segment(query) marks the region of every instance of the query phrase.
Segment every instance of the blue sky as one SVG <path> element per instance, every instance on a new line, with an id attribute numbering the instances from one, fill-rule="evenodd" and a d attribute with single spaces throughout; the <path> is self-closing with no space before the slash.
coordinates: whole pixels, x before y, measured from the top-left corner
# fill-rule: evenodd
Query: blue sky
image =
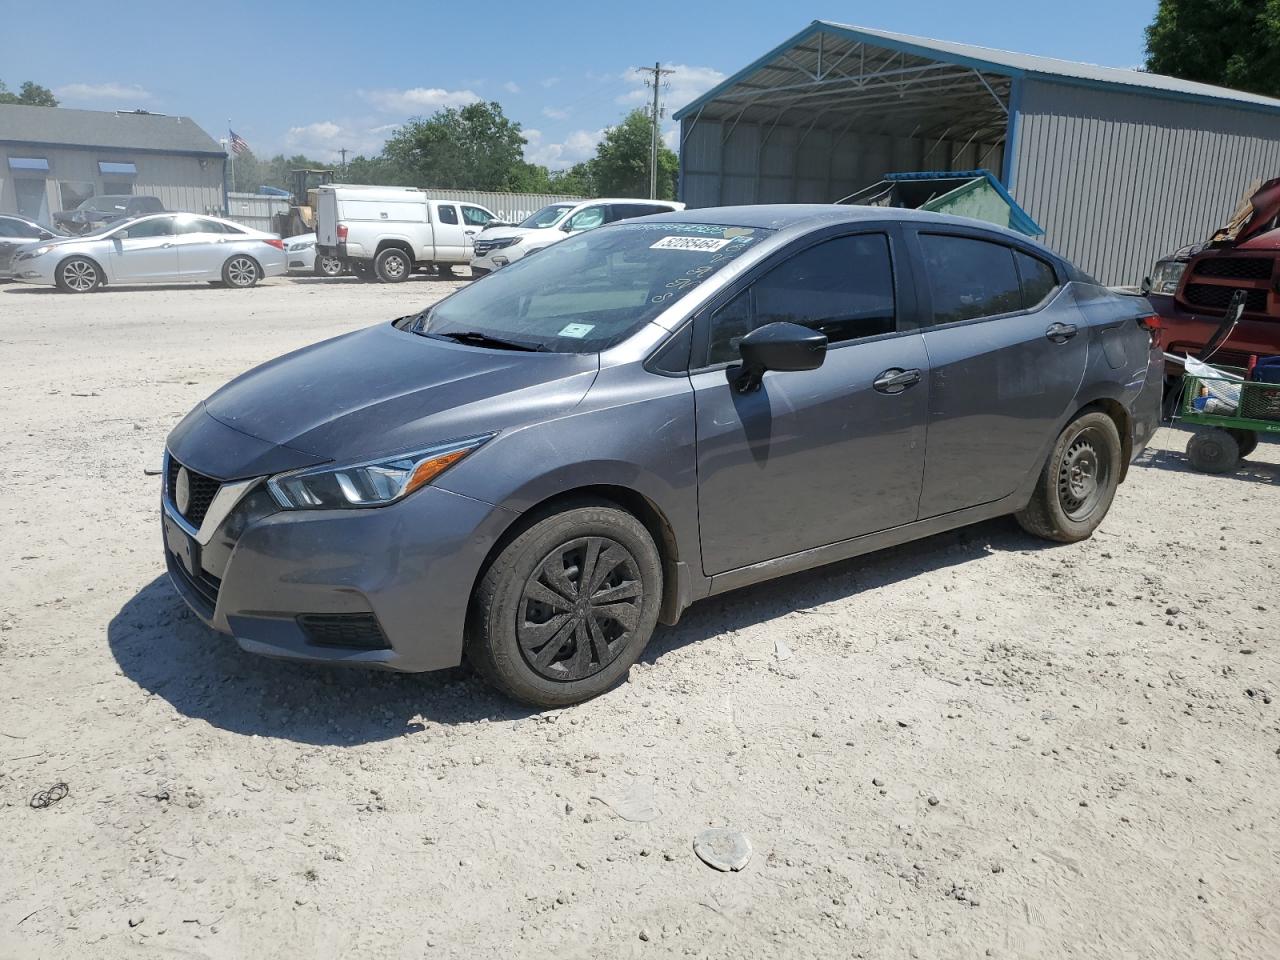
<path id="1" fill-rule="evenodd" d="M 339 147 L 369 154 L 404 119 L 477 99 L 498 100 L 529 136 L 528 159 L 559 169 L 591 155 L 602 130 L 645 101 L 646 92 L 634 67 L 659 60 L 676 69 L 665 97 L 668 114 L 810 23 L 823 19 L 1113 66 L 1133 67 L 1143 60 L 1143 28 L 1155 12 L 1156 0 L 1000 0 L 789 3 L 785 0 L 649 0 L 645 2 L 403 2 L 197 2 L 130 0 L 111 5 L 70 0 L 36 5 L 27 0 L 0 0 L 0 21 L 5 31 L 0 76 L 12 90 L 29 78 L 54 89 L 66 106 L 105 110 L 138 108 L 191 116 L 215 138 L 225 136 L 227 118 L 261 157 L 283 150 L 333 160 Z"/>

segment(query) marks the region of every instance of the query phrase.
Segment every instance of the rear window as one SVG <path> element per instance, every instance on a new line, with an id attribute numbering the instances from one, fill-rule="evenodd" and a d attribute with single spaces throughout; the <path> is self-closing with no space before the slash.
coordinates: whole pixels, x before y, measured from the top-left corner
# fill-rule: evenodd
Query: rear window
<path id="1" fill-rule="evenodd" d="M 939 325 L 1011 313 L 1023 309 L 1022 288 L 1011 248 L 999 243 L 965 237 L 935 234 L 921 234 L 919 239 L 923 248 L 925 269 L 932 300 L 933 323 Z"/>
<path id="2" fill-rule="evenodd" d="M 1055 270 L 1045 261 L 1021 251 L 1015 251 L 1015 258 L 1021 282 L 1024 308 L 1033 309 L 1049 299 L 1058 286 L 1058 282 Z"/>

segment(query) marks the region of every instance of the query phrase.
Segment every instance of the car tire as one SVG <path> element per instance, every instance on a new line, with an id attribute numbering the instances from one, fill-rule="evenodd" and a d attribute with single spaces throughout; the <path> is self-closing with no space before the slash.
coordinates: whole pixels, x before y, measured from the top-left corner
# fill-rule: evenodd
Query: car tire
<path id="1" fill-rule="evenodd" d="M 102 271 L 97 263 L 85 257 L 73 256 L 60 263 L 56 270 L 55 283 L 59 290 L 70 293 L 87 293 L 100 287 L 103 282 Z"/>
<path id="2" fill-rule="evenodd" d="M 332 278 L 340 276 L 346 271 L 341 258 L 317 255 L 314 262 L 313 271 L 316 276 Z"/>
<path id="3" fill-rule="evenodd" d="M 608 690 L 625 677 L 653 634 L 662 600 L 663 576 L 661 560 L 651 535 L 637 518 L 614 504 L 581 502 L 533 518 L 494 557 L 481 576 L 470 605 L 466 643 L 467 659 L 487 681 L 511 698 L 543 709 L 579 704 Z M 589 597 L 582 596 L 583 576 L 597 582 Z"/>
<path id="4" fill-rule="evenodd" d="M 1240 447 L 1235 437 L 1226 430 L 1214 427 L 1198 430 L 1188 441 L 1186 452 L 1193 468 L 1201 472 L 1213 474 L 1223 474 L 1232 472 L 1238 467 L 1241 456 Z"/>
<path id="5" fill-rule="evenodd" d="M 1070 422 L 1060 434 L 1040 474 L 1032 497 L 1026 508 L 1015 515 L 1020 526 L 1029 533 L 1051 541 L 1071 543 L 1089 538 L 1105 517 L 1114 498 L 1122 469 L 1122 449 L 1119 433 L 1113 420 L 1106 413 L 1091 410 Z"/>
<path id="6" fill-rule="evenodd" d="M 383 282 L 390 283 L 395 283 L 407 281 L 413 272 L 413 264 L 408 254 L 400 248 L 391 247 L 384 250 L 377 255 L 374 264 L 374 269 L 378 279 Z"/>
<path id="7" fill-rule="evenodd" d="M 1243 459 L 1247 457 L 1256 450 L 1259 442 L 1259 434 L 1255 431 L 1244 429 L 1228 429 L 1227 432 L 1236 440 L 1239 450 L 1239 457 Z"/>
<path id="8" fill-rule="evenodd" d="M 261 278 L 262 274 L 261 268 L 255 259 L 245 254 L 238 254 L 229 258 L 224 264 L 222 271 L 222 282 L 228 287 L 240 289 L 247 289 L 256 285 Z"/>
<path id="9" fill-rule="evenodd" d="M 457 275 L 452 265 L 448 264 L 437 264 L 436 271 L 438 276 L 443 279 L 456 279 Z"/>

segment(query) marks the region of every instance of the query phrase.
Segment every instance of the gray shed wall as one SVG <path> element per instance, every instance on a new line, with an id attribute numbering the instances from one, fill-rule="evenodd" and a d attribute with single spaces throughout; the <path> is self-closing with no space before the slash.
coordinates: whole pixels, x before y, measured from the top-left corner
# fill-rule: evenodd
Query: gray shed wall
<path id="1" fill-rule="evenodd" d="M 1157 259 L 1180 246 L 1204 240 L 1229 217 L 1241 195 L 1254 180 L 1280 176 L 1280 116 L 1264 112 L 1118 92 L 1040 80 L 1024 80 L 1014 105 L 1017 112 L 1011 194 L 1046 231 L 1043 242 L 1107 284 L 1137 284 Z"/>
<path id="2" fill-rule="evenodd" d="M 763 124 L 733 123 L 687 117 L 681 121 L 681 199 L 690 207 L 780 202 L 833 202 L 879 180 L 884 173 L 923 170 L 971 169 L 980 166 L 999 171 L 1003 164 L 1003 148 L 999 145 L 958 141 L 928 141 L 883 135 L 861 135 L 842 128 L 828 129 Z"/>
<path id="3" fill-rule="evenodd" d="M 45 177 L 46 200 L 49 213 L 64 210 L 60 182 L 92 184 L 94 195 L 105 194 L 104 181 L 133 180 L 132 194 L 158 196 L 169 210 L 211 214 L 223 210 L 223 158 L 216 156 L 202 157 L 140 153 L 115 149 L 66 147 L 48 147 L 5 143 L 0 145 L 0 213 L 17 213 L 18 209 L 14 181 L 15 177 Z M 9 156 L 48 159 L 49 171 L 45 174 L 9 170 Z M 137 174 L 132 178 L 99 174 L 98 161 L 135 163 Z"/>

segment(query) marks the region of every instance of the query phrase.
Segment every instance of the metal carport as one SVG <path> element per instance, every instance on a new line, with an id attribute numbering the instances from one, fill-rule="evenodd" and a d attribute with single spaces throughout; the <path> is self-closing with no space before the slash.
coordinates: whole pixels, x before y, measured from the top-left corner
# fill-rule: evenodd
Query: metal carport
<path id="1" fill-rule="evenodd" d="M 984 168 L 995 170 L 1016 201 L 1045 228 L 1044 241 L 1108 283 L 1136 283 L 1158 257 L 1183 244 L 1206 238 L 1253 180 L 1280 175 L 1280 100 L 1142 72 L 1064 61 L 815 20 L 802 31 L 676 113 L 680 126 L 680 194 L 691 207 L 772 202 L 831 202 L 877 181 L 886 173 Z"/>

